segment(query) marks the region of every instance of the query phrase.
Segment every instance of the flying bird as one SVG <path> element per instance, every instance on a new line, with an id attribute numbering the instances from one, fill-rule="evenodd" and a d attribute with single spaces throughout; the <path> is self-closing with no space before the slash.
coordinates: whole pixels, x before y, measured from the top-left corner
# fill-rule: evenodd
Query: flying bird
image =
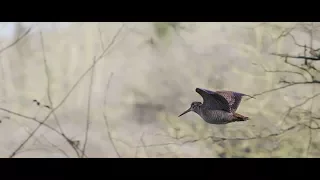
<path id="1" fill-rule="evenodd" d="M 215 92 L 208 90 L 200 88 L 196 88 L 195 90 L 198 94 L 202 96 L 203 100 L 203 103 L 199 102 L 192 102 L 190 108 L 183 112 L 179 117 L 187 113 L 192 111 L 196 113 L 205 121 L 210 124 L 227 124 L 233 122 L 241 121 L 245 121 L 249 120 L 249 118 L 235 112 L 240 104 L 241 100 L 243 96 L 247 96 L 253 98 L 253 97 L 242 93 L 230 91 L 217 91 Z"/>

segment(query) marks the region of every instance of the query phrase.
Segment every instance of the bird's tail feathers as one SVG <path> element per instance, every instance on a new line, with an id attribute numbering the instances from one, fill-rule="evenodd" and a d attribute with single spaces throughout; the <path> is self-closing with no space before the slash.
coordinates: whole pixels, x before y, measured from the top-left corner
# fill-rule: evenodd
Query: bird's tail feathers
<path id="1" fill-rule="evenodd" d="M 245 121 L 249 120 L 249 117 L 247 117 L 237 113 L 234 113 L 233 116 L 235 117 L 235 121 Z"/>

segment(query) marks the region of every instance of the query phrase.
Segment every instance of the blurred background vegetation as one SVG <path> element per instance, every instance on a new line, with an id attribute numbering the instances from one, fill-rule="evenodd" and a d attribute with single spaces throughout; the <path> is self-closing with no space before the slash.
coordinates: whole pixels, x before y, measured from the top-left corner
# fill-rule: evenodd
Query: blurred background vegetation
<path id="1" fill-rule="evenodd" d="M 318 52 L 320 37 L 320 23 L 223 23 L 219 22 L 203 23 L 172 22 L 128 23 L 15 23 L 0 23 L 0 31 L 7 31 L 0 37 L 0 94 L 0 135 L 0 157 L 200 157 L 320 157 L 320 139 L 318 122 L 320 118 L 320 63 Z M 191 113 L 178 118 L 179 114 L 189 107 L 192 101 L 202 101 L 201 97 L 195 92 L 196 86 L 213 90 L 230 90 L 254 95 L 256 99 L 243 99 L 237 112 L 251 118 L 250 121 L 219 125 L 206 124 L 197 114 Z M 12 30 L 5 30 L 9 25 Z"/>

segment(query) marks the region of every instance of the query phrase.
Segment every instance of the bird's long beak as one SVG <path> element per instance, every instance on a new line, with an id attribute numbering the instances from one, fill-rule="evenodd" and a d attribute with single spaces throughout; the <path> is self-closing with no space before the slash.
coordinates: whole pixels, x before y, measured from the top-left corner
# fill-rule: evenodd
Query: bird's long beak
<path id="1" fill-rule="evenodd" d="M 178 116 L 179 117 L 191 111 L 191 108 L 188 109 Z"/>

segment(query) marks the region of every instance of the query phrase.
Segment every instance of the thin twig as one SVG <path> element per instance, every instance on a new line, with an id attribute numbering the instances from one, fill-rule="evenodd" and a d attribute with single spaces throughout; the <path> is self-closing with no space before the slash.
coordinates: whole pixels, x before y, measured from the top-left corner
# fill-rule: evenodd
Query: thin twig
<path id="1" fill-rule="evenodd" d="M 95 68 L 93 68 L 91 72 L 91 75 L 89 89 L 88 99 L 87 112 L 86 129 L 85 135 L 84 144 L 82 152 L 82 156 L 81 156 L 83 159 L 85 152 L 88 138 L 89 128 L 90 118 L 91 102 L 91 98 L 92 92 L 94 81 L 94 72 Z M 93 60 L 93 64 L 95 64 L 96 60 L 94 56 Z"/>
<path id="2" fill-rule="evenodd" d="M 286 119 L 293 110 L 297 108 L 302 106 L 311 100 L 315 98 L 320 95 L 320 93 L 318 93 L 314 95 L 305 99 L 304 101 L 294 106 L 289 108 L 282 121 L 281 122 L 280 126 L 282 126 Z"/>
<path id="3" fill-rule="evenodd" d="M 266 69 L 263 65 L 255 63 L 251 63 L 254 65 L 260 66 L 265 72 L 272 73 L 285 73 L 298 75 L 302 77 L 307 81 L 308 79 L 300 72 L 285 70 L 270 70 Z"/>
<path id="4" fill-rule="evenodd" d="M 107 115 L 105 111 L 106 111 L 107 103 L 107 95 L 110 85 L 111 80 L 113 76 L 113 73 L 111 73 L 108 80 L 104 94 L 105 95 L 104 100 L 103 107 L 104 109 L 103 114 L 104 120 L 107 130 L 109 141 L 110 141 L 112 145 L 114 150 L 116 153 L 118 157 L 122 157 L 121 156 L 116 147 L 113 139 L 111 135 L 111 130 L 110 132 L 109 124 L 107 119 Z M 98 28 L 100 40 L 102 50 L 103 49 L 105 49 L 105 47 L 102 37 L 102 32 L 100 26 Z"/>
<path id="5" fill-rule="evenodd" d="M 144 132 L 141 136 L 140 141 L 142 144 L 141 148 L 142 147 L 143 147 L 146 155 L 148 157 L 150 157 L 149 153 L 148 155 L 147 147 L 151 147 L 147 145 L 146 145 L 143 138 L 144 136 Z"/>
<path id="6" fill-rule="evenodd" d="M 312 129 L 310 128 L 309 128 L 309 140 L 307 148 L 307 156 L 308 158 L 311 146 L 313 139 Z M 314 101 L 314 98 L 311 99 L 310 112 L 309 127 L 310 127 L 311 127 L 312 121 L 313 121 L 312 116 Z M 313 38 L 312 33 L 313 35 L 313 22 L 312 24 L 312 28 L 310 33 L 311 35 L 311 48 L 312 46 Z M 313 95 L 314 94 L 315 88 L 315 86 L 313 86 L 312 91 Z M 320 93 L 318 94 L 319 96 L 320 94 Z"/>
<path id="7" fill-rule="evenodd" d="M 68 158 L 70 158 L 70 156 L 62 149 L 58 146 L 49 141 L 43 134 L 42 136 L 52 147 L 57 149 L 59 151 L 65 156 Z"/>
<path id="8" fill-rule="evenodd" d="M 260 93 L 259 93 L 252 95 L 254 97 L 262 95 L 268 93 L 273 92 L 278 90 L 287 88 L 295 85 L 308 84 L 313 84 L 320 83 L 320 81 L 313 81 L 309 82 L 292 82 L 280 87 L 267 90 Z"/>
<path id="9" fill-rule="evenodd" d="M 215 143 L 228 140 L 242 140 L 240 141 L 247 140 L 253 140 L 257 139 L 268 138 L 278 136 L 283 134 L 291 130 L 292 130 L 298 126 L 299 125 L 294 125 L 296 126 L 291 126 L 291 127 L 281 131 L 277 133 L 272 133 L 266 136 L 257 136 L 245 138 L 233 138 L 217 137 L 211 136 L 204 138 L 207 139 L 212 139 Z M 185 141 L 184 144 L 187 143 L 196 142 L 202 139 L 197 139 L 199 140 Z"/>
<path id="10" fill-rule="evenodd" d="M 38 120 L 35 118 L 20 114 L 21 113 L 17 113 L 3 108 L 0 108 L 0 110 L 4 111 L 10 114 L 12 114 L 16 116 L 21 117 L 26 119 L 31 120 L 39 124 L 41 124 L 42 122 Z M 63 134 L 54 128 L 44 123 L 43 124 L 43 126 L 51 130 L 62 137 L 63 138 L 67 141 L 68 141 L 68 138 Z"/>
<path id="11" fill-rule="evenodd" d="M 51 87 L 50 76 L 50 72 L 47 62 L 47 60 L 45 52 L 44 42 L 43 38 L 42 31 L 40 31 L 40 38 L 42 50 L 43 55 L 43 59 L 45 68 L 45 71 L 47 79 L 47 94 L 50 105 L 50 107 L 53 107 L 53 105 L 51 97 Z M 64 134 L 63 130 L 56 115 L 56 113 L 53 113 L 53 115 L 58 126 L 58 127 L 62 134 Z"/>
<path id="12" fill-rule="evenodd" d="M 14 114 L 13 115 L 21 117 L 27 119 L 31 120 L 39 124 L 41 124 L 42 122 L 38 120 L 35 118 L 28 116 L 20 114 L 21 113 L 13 112 L 13 111 L 2 108 L 0 108 L 1 111 L 4 111 L 10 114 Z M 55 132 L 59 134 L 61 134 L 61 132 L 60 132 L 54 128 L 44 123 L 43 122 L 43 127 L 44 126 Z"/>
<path id="13" fill-rule="evenodd" d="M 0 53 L 2 53 L 8 49 L 15 45 L 25 37 L 29 34 L 32 28 L 31 26 L 28 30 L 27 28 L 27 31 L 23 34 L 10 44 L 4 48 L 3 47 L 0 51 Z"/>
<path id="14" fill-rule="evenodd" d="M 297 124 L 295 125 L 290 127 L 277 133 L 272 133 L 266 136 L 258 136 L 250 137 L 244 138 L 246 137 L 232 138 L 224 137 L 208 136 L 204 138 L 191 140 L 187 140 L 183 142 L 179 143 L 172 142 L 170 143 L 151 144 L 148 145 L 144 144 L 142 145 L 144 146 L 137 146 L 140 147 L 153 147 L 171 145 L 180 145 L 180 146 L 191 143 L 199 142 L 199 141 L 211 139 L 214 143 L 218 143 L 224 141 L 236 140 L 239 141 L 251 140 L 267 138 L 274 137 L 282 135 L 287 132 L 294 129 L 299 126 L 301 125 L 306 126 L 303 124 Z M 173 138 L 174 140 L 174 137 Z"/>
<path id="15" fill-rule="evenodd" d="M 104 48 L 105 50 L 104 42 L 103 41 L 102 32 L 100 27 L 100 23 L 99 23 L 98 27 L 99 37 L 102 51 Z"/>
<path id="16" fill-rule="evenodd" d="M 137 158 L 138 150 L 140 146 L 139 144 L 141 143 L 141 140 L 144 134 L 144 132 L 142 132 L 140 137 L 139 140 L 138 144 L 135 149 L 135 156 L 133 157 Z"/>
<path id="17" fill-rule="evenodd" d="M 289 62 L 287 57 L 285 57 L 285 61 L 284 62 L 289 65 L 293 67 L 297 68 L 307 73 L 308 75 L 309 73 L 309 75 L 312 80 L 314 80 L 314 76 L 309 72 L 309 70 L 305 68 L 294 64 L 290 62 Z"/>
<path id="18" fill-rule="evenodd" d="M 103 115 L 105 124 L 107 129 L 108 137 L 112 145 L 115 152 L 116 152 L 117 156 L 121 158 L 121 156 L 116 147 L 113 139 L 111 133 L 108 121 L 107 119 L 107 115 L 105 111 L 106 111 L 107 103 L 107 93 L 109 89 L 111 80 L 113 76 L 113 73 L 111 73 L 106 86 L 105 93 L 104 102 L 103 104 L 104 108 Z"/>

